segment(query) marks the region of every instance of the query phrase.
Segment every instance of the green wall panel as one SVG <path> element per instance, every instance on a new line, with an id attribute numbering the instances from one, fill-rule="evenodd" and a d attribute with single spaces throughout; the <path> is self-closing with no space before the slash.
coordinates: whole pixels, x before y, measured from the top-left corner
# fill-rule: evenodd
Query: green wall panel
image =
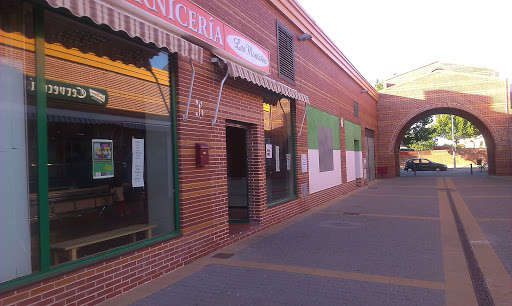
<path id="1" fill-rule="evenodd" d="M 327 127 L 332 129 L 333 140 L 332 142 L 333 146 L 333 150 L 340 150 L 339 125 L 339 118 L 326 112 L 317 109 L 308 105 L 307 108 L 307 127 L 308 145 L 308 149 L 319 149 L 318 142 L 318 137 L 317 126 L 322 126 Z"/>
<path id="2" fill-rule="evenodd" d="M 361 145 L 361 126 L 347 120 L 344 120 L 345 138 L 345 146 L 346 146 L 345 150 L 348 151 L 360 151 L 362 150 Z M 354 140 L 358 140 L 357 144 L 357 148 L 356 145 L 355 147 Z M 308 129 L 308 133 L 309 135 L 309 131 Z M 308 128 L 309 130 L 309 125 Z"/>

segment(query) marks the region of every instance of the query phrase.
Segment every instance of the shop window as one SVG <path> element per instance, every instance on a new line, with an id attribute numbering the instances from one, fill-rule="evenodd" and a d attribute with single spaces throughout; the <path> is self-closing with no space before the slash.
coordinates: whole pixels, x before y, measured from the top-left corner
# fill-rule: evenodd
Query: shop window
<path id="1" fill-rule="evenodd" d="M 279 77 L 295 85 L 294 53 L 294 46 L 293 33 L 288 30 L 283 24 L 277 21 L 277 33 L 278 55 L 278 71 Z"/>
<path id="2" fill-rule="evenodd" d="M 36 134 L 36 121 L 33 113 L 26 111 L 35 106 L 35 100 L 33 96 L 25 95 L 25 80 L 27 75 L 35 75 L 35 57 L 34 46 L 33 13 L 30 5 L 26 5 L 20 1 L 1 1 L 0 6 L 0 165 L 1 172 L 0 188 L 0 283 L 36 272 L 40 270 L 38 193 L 37 164 L 32 164 L 33 160 L 37 159 Z"/>
<path id="3" fill-rule="evenodd" d="M 35 19 L 32 4 L 19 1 L 1 1 L 0 6 L 0 147 L 0 242 L 0 283 L 41 271 L 46 273 L 55 265 L 73 261 L 158 236 L 175 233 L 177 229 L 174 198 L 173 155 L 174 140 L 171 131 L 171 120 L 166 103 L 170 102 L 168 54 L 102 30 L 86 24 L 88 19 L 79 21 L 46 11 Z M 34 29 L 41 27 L 45 35 L 43 49 L 35 47 Z M 45 63 L 45 76 L 35 70 L 36 64 Z M 36 85 L 42 81 L 47 84 L 40 91 Z M 33 20 L 45 20 L 44 24 L 33 24 Z"/>
<path id="4" fill-rule="evenodd" d="M 173 177 L 172 140 L 169 115 L 166 104 L 170 99 L 168 84 L 168 55 L 52 13 L 47 11 L 45 18 L 46 60 L 48 135 L 48 190 L 50 233 L 50 243 L 53 265 L 78 259 L 158 235 L 173 233 L 176 229 L 173 189 Z M 162 99 L 159 88 L 165 93 Z M 150 65 L 154 76 L 148 72 Z"/>
<path id="5" fill-rule="evenodd" d="M 292 106 L 291 101 L 283 98 L 275 102 L 275 104 L 264 104 L 264 131 L 266 159 L 266 183 L 267 205 L 271 205 L 296 196 L 295 185 L 295 169 L 294 156 Z"/>

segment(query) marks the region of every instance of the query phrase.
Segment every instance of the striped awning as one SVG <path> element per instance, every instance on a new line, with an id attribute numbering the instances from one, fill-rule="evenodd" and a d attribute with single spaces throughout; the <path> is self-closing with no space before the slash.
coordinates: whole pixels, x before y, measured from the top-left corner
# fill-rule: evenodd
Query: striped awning
<path id="1" fill-rule="evenodd" d="M 123 31 L 132 37 L 138 37 L 147 43 L 153 43 L 160 47 L 165 47 L 172 53 L 176 52 L 181 55 L 186 56 L 201 63 L 203 58 L 203 49 L 200 47 L 141 20 L 98 0 L 46 0 L 48 4 L 55 8 L 61 7 L 66 8 L 77 17 L 87 16 L 92 19 L 96 24 L 106 24 L 116 31 Z"/>
<path id="2" fill-rule="evenodd" d="M 307 95 L 301 93 L 294 89 L 283 84 L 268 77 L 259 74 L 223 58 L 221 59 L 227 64 L 228 68 L 228 72 L 231 77 L 240 77 L 249 81 L 255 84 L 263 87 L 271 91 L 282 95 L 291 98 L 304 102 L 309 104 L 309 100 Z"/>

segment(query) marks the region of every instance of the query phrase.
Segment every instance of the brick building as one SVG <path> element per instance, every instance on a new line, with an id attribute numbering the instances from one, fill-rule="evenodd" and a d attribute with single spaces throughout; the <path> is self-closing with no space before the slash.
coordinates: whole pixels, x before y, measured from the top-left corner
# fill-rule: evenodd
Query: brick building
<path id="1" fill-rule="evenodd" d="M 502 175 L 512 175 L 511 154 L 512 131 L 511 120 L 512 119 L 507 81 L 499 76 L 497 72 L 491 69 L 437 62 L 384 81 L 384 89 L 379 93 L 378 114 L 378 166 L 387 169 L 387 177 L 399 176 L 400 167 L 399 158 L 399 149 L 400 143 L 408 129 L 422 118 L 435 114 L 444 113 L 456 115 L 465 118 L 475 125 L 483 135 L 487 149 L 487 158 L 489 169 L 489 174 Z"/>
<path id="2" fill-rule="evenodd" d="M 377 137 L 377 93 L 294 0 L 244 1 L 136 1 L 51 0 L 45 1 L 2 1 L 0 8 L 0 116 L 2 179 L 0 183 L 0 304 L 97 304 L 180 267 L 219 248 L 359 187 L 375 176 L 373 139 Z"/>

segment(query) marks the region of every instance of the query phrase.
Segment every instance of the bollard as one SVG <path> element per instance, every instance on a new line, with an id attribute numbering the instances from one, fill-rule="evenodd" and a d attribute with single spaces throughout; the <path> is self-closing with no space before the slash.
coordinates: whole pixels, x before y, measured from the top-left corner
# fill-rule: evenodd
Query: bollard
<path id="1" fill-rule="evenodd" d="M 470 167 L 471 171 L 471 175 L 473 175 L 472 164 L 471 162 Z"/>

